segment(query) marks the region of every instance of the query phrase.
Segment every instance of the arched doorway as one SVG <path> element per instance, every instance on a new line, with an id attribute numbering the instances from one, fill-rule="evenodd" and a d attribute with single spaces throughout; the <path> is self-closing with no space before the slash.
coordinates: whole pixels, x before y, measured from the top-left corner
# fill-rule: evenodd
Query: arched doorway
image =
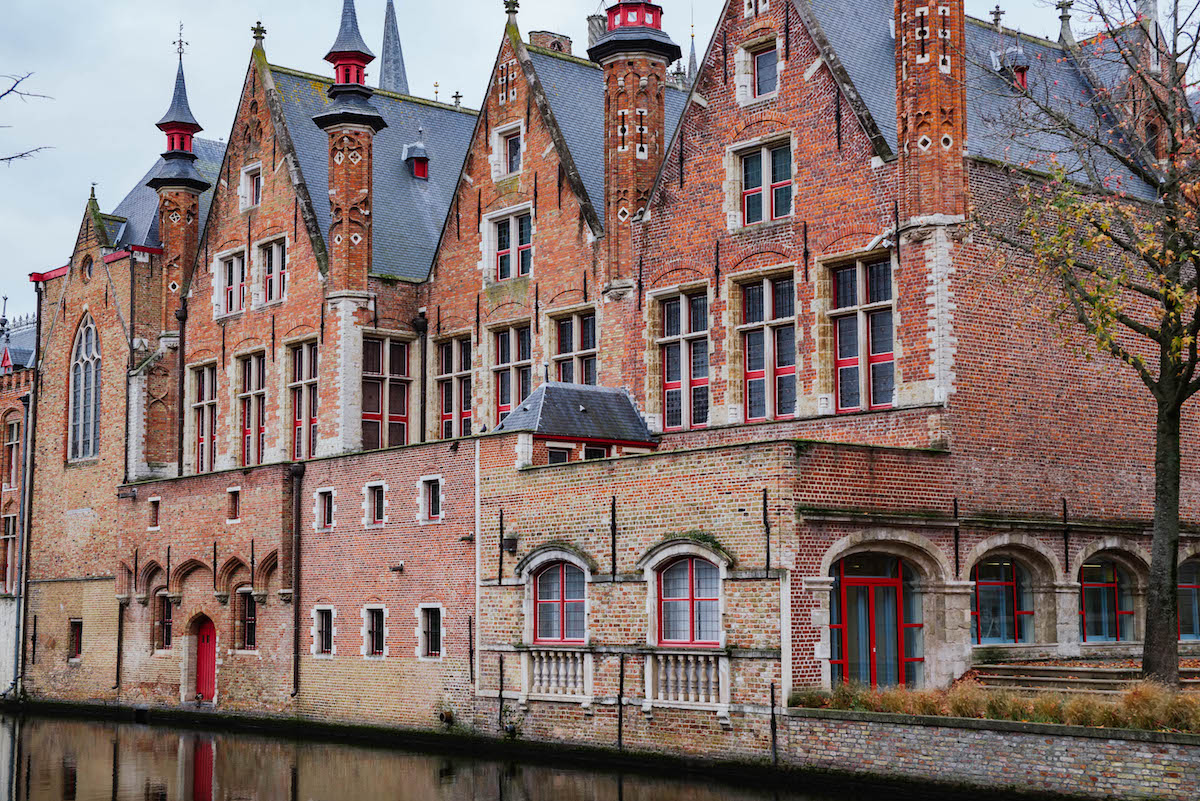
<path id="1" fill-rule="evenodd" d="M 215 624 L 206 616 L 201 616 L 194 622 L 194 629 L 196 633 L 196 648 L 195 695 L 198 700 L 210 702 L 215 698 L 216 636 Z"/>
<path id="2" fill-rule="evenodd" d="M 833 565 L 831 572 L 834 582 L 831 597 L 830 612 L 832 681 L 853 682 L 877 686 L 907 685 L 920 687 L 924 678 L 923 624 L 922 601 L 915 571 L 901 558 L 888 554 L 866 552 L 845 557 Z"/>

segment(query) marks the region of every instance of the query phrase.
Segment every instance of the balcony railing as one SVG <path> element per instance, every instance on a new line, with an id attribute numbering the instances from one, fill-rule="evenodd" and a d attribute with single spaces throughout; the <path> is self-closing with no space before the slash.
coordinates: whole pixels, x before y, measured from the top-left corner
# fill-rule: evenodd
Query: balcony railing
<path id="1" fill-rule="evenodd" d="M 729 704 L 729 661 L 727 655 L 720 653 L 678 650 L 655 652 L 646 656 L 646 705 L 694 705 L 716 707 L 727 709 Z"/>
<path id="2" fill-rule="evenodd" d="M 592 656 L 590 652 L 581 649 L 565 648 L 532 648 L 523 652 L 523 696 L 541 699 L 587 702 L 592 694 Z"/>

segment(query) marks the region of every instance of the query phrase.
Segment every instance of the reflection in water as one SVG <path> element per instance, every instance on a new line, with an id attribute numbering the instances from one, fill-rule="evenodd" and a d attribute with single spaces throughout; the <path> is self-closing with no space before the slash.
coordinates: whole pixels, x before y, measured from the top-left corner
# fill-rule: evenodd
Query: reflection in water
<path id="1" fill-rule="evenodd" d="M 652 801 L 854 801 L 863 796 L 853 790 L 837 796 L 801 795 L 724 786 L 708 780 L 670 780 L 519 763 L 491 761 L 328 744 L 303 743 L 238 735 L 223 735 L 131 725 L 0 717 L 0 768 L 7 801 L 349 801 L 384 799 L 391 801 Z"/>

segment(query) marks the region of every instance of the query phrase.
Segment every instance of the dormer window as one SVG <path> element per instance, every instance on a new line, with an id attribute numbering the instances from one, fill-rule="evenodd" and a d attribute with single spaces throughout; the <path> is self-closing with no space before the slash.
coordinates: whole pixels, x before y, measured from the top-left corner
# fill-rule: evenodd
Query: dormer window
<path id="1" fill-rule="evenodd" d="M 1014 77 L 1014 83 L 1019 90 L 1028 91 L 1028 66 L 1018 66 L 1013 69 Z"/>
<path id="2" fill-rule="evenodd" d="M 412 161 L 412 168 L 414 178 L 428 180 L 428 166 L 429 162 L 427 158 L 414 158 Z"/>
<path id="3" fill-rule="evenodd" d="M 262 173 L 261 164 L 256 164 L 243 169 L 240 189 L 241 209 L 245 210 L 260 205 L 262 197 Z"/>

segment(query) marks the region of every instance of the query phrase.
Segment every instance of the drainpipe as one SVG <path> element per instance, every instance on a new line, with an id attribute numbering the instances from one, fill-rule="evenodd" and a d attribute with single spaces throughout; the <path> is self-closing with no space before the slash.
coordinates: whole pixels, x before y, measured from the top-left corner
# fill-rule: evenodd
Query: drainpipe
<path id="1" fill-rule="evenodd" d="M 292 575 L 291 579 L 292 589 L 293 625 L 293 686 L 291 697 L 297 697 L 300 687 L 300 579 L 301 575 L 300 564 L 300 534 L 302 523 L 302 501 L 301 492 L 306 466 L 303 462 L 292 463 L 290 468 L 292 499 Z"/>
<path id="2" fill-rule="evenodd" d="M 175 313 L 175 317 L 178 322 L 178 365 L 176 406 L 177 410 L 177 477 L 183 476 L 184 448 L 183 434 L 184 430 L 184 403 L 186 358 L 185 354 L 186 336 L 186 323 L 188 314 L 186 297 L 181 297 L 180 306 Z"/>
<path id="3" fill-rule="evenodd" d="M 426 416 L 427 400 L 426 396 L 427 390 L 427 343 L 428 321 L 424 310 L 411 322 L 419 336 L 421 357 L 420 394 L 420 442 L 424 443 L 427 438 L 427 421 Z"/>
<path id="4" fill-rule="evenodd" d="M 22 494 L 26 509 L 30 511 L 23 520 L 23 551 L 19 559 L 19 576 L 18 593 L 20 598 L 18 619 L 20 640 L 20 670 L 15 678 L 17 695 L 23 695 L 27 654 L 24 636 L 24 621 L 28 619 L 29 608 L 28 593 L 28 570 L 31 547 L 31 527 L 33 491 L 33 477 L 35 473 L 35 441 L 30 432 L 36 432 L 40 394 L 38 390 L 41 379 L 42 332 L 45 288 L 43 282 L 36 282 L 35 287 L 37 298 L 37 318 L 35 336 L 34 370 L 30 421 L 25 434 L 26 442 L 31 444 L 27 447 L 25 471 Z"/>
<path id="5" fill-rule="evenodd" d="M 23 458 L 21 482 L 22 491 L 18 507 L 18 522 L 21 532 L 21 539 L 17 547 L 16 581 L 16 596 L 14 600 L 14 647 L 11 684 L 2 694 L 6 696 L 16 688 L 19 679 L 21 645 L 23 641 L 22 624 L 22 600 L 23 567 L 20 556 L 24 545 L 27 515 L 27 487 L 31 486 L 27 467 L 29 463 L 30 445 L 31 391 L 21 398 L 23 406 L 22 452 Z"/>

